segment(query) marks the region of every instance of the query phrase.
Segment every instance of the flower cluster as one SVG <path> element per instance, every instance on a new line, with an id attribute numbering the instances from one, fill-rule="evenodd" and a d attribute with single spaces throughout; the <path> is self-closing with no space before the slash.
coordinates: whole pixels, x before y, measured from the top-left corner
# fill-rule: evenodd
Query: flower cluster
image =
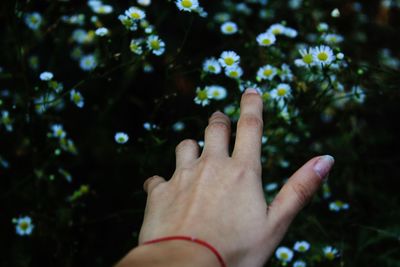
<path id="1" fill-rule="evenodd" d="M 282 246 L 278 247 L 275 252 L 275 256 L 280 262 L 285 267 L 290 261 L 294 260 L 292 267 L 306 267 L 307 263 L 306 258 L 308 258 L 310 262 L 319 258 L 312 258 L 306 257 L 306 253 L 307 253 L 311 250 L 311 246 L 309 242 L 305 241 L 296 241 L 292 249 L 288 247 Z M 340 255 L 337 249 L 331 246 L 325 246 L 319 250 L 319 254 L 324 258 L 330 261 L 334 259 Z M 297 252 L 297 255 L 294 253 Z"/>

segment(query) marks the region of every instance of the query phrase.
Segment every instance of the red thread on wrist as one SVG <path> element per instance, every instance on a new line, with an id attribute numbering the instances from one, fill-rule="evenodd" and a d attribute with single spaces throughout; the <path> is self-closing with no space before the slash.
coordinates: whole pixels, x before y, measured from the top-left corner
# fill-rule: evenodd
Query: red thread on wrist
<path id="1" fill-rule="evenodd" d="M 209 249 L 217 258 L 221 266 L 222 267 L 226 267 L 226 265 L 221 255 L 217 250 L 217 249 L 208 243 L 204 241 L 193 237 L 183 236 L 167 236 L 169 237 L 165 237 L 152 240 L 144 242 L 143 245 L 158 243 L 160 242 L 174 240 L 184 240 L 197 243 Z"/>

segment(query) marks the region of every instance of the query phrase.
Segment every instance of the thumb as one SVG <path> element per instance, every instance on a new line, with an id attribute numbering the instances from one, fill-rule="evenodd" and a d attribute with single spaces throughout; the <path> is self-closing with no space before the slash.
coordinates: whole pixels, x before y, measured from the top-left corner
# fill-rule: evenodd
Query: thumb
<path id="1" fill-rule="evenodd" d="M 323 181 L 323 180 L 328 174 L 334 163 L 334 158 L 328 155 L 316 157 L 310 160 L 292 175 L 275 198 L 270 206 L 269 205 L 268 216 L 269 224 L 276 230 L 277 238 L 281 238 L 294 218 L 299 212 L 309 201 L 315 193 Z"/>

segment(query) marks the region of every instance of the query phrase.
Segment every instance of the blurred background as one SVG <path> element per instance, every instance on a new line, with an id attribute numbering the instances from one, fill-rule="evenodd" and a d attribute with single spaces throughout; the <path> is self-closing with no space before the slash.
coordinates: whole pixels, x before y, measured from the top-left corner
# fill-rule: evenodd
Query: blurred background
<path id="1" fill-rule="evenodd" d="M 277 84 L 256 78 L 257 68 L 269 63 L 279 67 L 286 62 L 294 73 L 291 80 L 292 96 L 285 104 L 285 109 L 265 98 L 265 141 L 263 147 L 263 180 L 267 202 L 271 200 L 286 179 L 310 157 L 320 154 L 332 154 L 336 160 L 334 169 L 321 191 L 296 220 L 282 244 L 291 248 L 296 241 L 305 240 L 312 245 L 307 253 L 297 253 L 291 262 L 284 262 L 276 256 L 266 266 L 292 265 L 295 259 L 302 260 L 309 266 L 400 266 L 400 196 L 398 192 L 400 89 L 400 1 L 338 1 L 294 0 L 202 1 L 198 4 L 203 8 L 189 12 L 179 9 L 174 1 L 6 1 L 0 3 L 0 234 L 0 266 L 111 266 L 136 244 L 145 208 L 146 195 L 142 188 L 144 180 L 155 174 L 170 178 L 174 170 L 174 148 L 182 139 L 189 138 L 201 141 L 208 116 L 217 109 L 223 110 L 235 120 L 242 87 L 255 84 L 264 94 Z M 327 33 L 339 34 L 344 40 L 330 45 L 335 53 L 343 53 L 346 59 L 335 69 L 316 69 L 296 66 L 293 61 L 300 56 L 298 49 L 322 44 Z M 240 55 L 244 75 L 238 79 L 207 74 L 203 67 L 205 58 L 216 57 L 226 50 L 233 50 Z M 296 38 L 277 37 L 276 45 L 266 48 L 257 46 L 256 37 L 276 22 L 298 31 Z M 196 89 L 216 83 L 226 88 L 227 96 L 204 106 L 195 103 Z M 156 34 L 165 44 L 165 52 L 158 56 L 142 42 L 143 53 L 136 54 L 131 39 L 142 41 Z M 145 12 L 146 18 L 137 23 L 138 29 L 132 30 L 132 25 L 118 17 L 133 5 Z M 220 26 L 227 21 L 234 21 L 240 29 L 234 34 L 224 34 Z M 121 144 L 114 138 L 117 131 L 129 135 L 129 140 Z M 332 258 L 324 250 L 328 245 L 337 250 Z M 53 75 L 50 79 L 40 75 L 46 71 Z M 100 28 L 106 28 L 107 33 L 102 35 Z"/>

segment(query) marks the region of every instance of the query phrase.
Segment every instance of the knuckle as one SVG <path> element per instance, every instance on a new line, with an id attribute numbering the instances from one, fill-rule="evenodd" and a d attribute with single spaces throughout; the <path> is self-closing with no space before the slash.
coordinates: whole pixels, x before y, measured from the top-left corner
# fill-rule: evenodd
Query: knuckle
<path id="1" fill-rule="evenodd" d="M 253 128 L 262 129 L 263 125 L 263 120 L 258 117 L 254 115 L 249 114 L 245 114 L 243 115 L 242 116 L 240 122 L 239 120 L 240 126 L 241 126 Z"/>
<path id="2" fill-rule="evenodd" d="M 220 121 L 213 121 L 215 122 L 211 122 L 207 127 L 206 131 L 210 133 L 219 132 L 225 132 L 229 131 L 230 128 L 228 124 L 224 122 Z"/>
<path id="3" fill-rule="evenodd" d="M 310 191 L 304 184 L 300 183 L 295 183 L 292 185 L 292 189 L 296 195 L 298 202 L 301 207 L 304 207 L 308 202 L 311 195 L 311 193 Z"/>
<path id="4" fill-rule="evenodd" d="M 153 176 L 152 176 L 146 179 L 143 185 L 144 189 L 148 191 L 153 187 L 154 187 L 154 183 L 163 178 L 159 177 L 161 176 L 155 175 Z"/>

